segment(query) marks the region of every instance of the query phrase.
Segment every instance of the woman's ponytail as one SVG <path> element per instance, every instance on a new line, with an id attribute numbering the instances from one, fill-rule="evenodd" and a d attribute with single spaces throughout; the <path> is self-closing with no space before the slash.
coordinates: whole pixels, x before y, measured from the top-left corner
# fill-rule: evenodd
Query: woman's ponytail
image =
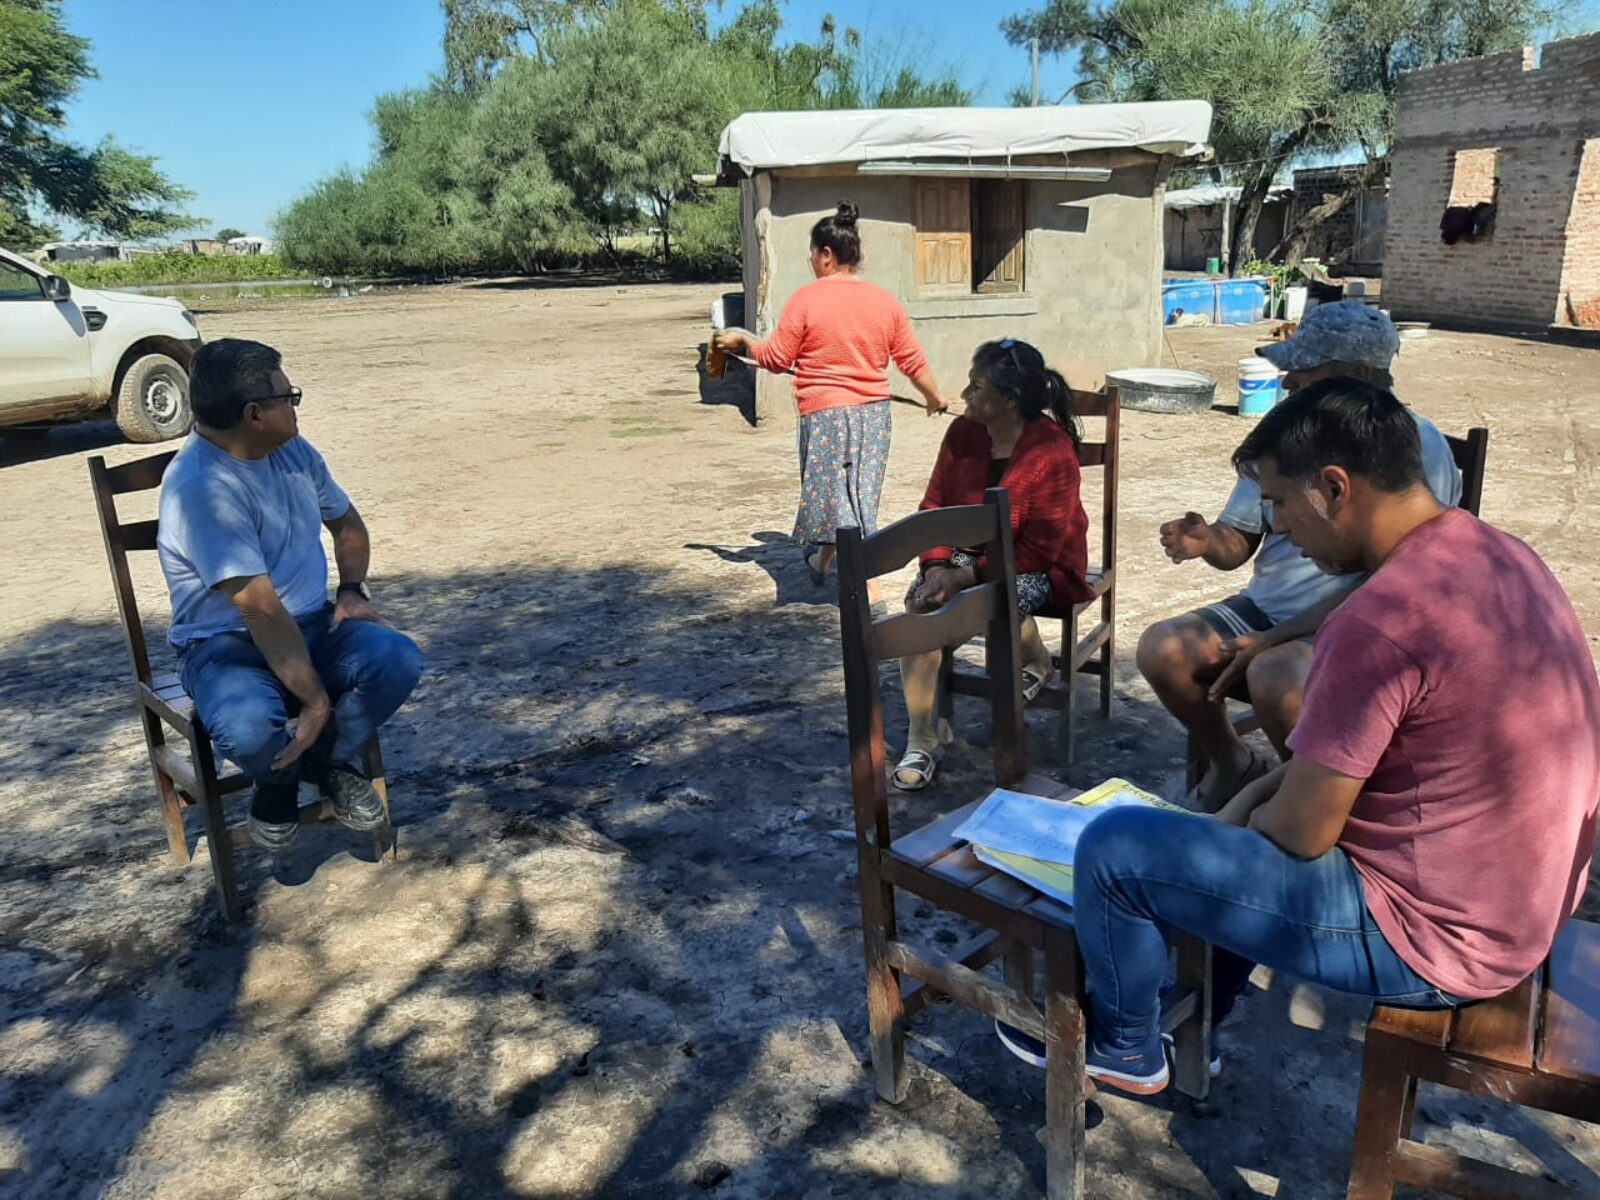
<path id="1" fill-rule="evenodd" d="M 1068 434 L 1075 446 L 1081 446 L 1081 431 L 1072 406 L 1071 389 L 1062 375 L 1046 365 L 1041 353 L 1029 343 L 1008 338 L 981 345 L 974 357 L 974 364 L 998 390 L 1016 399 L 1026 421 L 1052 416 Z"/>
<path id="2" fill-rule="evenodd" d="M 1071 390 L 1062 374 L 1053 369 L 1044 368 L 1044 391 L 1048 410 L 1068 434 L 1076 447 L 1081 448 L 1082 434 L 1073 408 Z"/>

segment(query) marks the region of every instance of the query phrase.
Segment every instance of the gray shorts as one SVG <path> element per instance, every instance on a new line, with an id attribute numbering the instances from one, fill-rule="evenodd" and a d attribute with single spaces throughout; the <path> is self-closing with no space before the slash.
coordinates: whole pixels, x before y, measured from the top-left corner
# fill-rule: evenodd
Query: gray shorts
<path id="1" fill-rule="evenodd" d="M 1267 631 L 1276 624 L 1252 601 L 1241 594 L 1232 596 L 1213 604 L 1194 610 L 1194 614 L 1202 619 L 1225 639 L 1233 639 Z"/>

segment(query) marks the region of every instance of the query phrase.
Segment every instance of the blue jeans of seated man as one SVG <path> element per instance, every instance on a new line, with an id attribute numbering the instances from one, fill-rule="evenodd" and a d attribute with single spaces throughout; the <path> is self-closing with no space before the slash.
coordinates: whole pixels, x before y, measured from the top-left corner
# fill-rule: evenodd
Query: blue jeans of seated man
<path id="1" fill-rule="evenodd" d="M 1168 962 L 1167 934 L 1178 930 L 1196 935 L 1213 945 L 1214 1018 L 1219 1022 L 1245 988 L 1253 964 L 1260 963 L 1297 978 L 1407 1008 L 1441 1008 L 1461 1003 L 1414 972 L 1388 944 L 1367 907 L 1362 881 L 1346 853 L 1336 848 L 1311 861 L 1292 856 L 1260 833 L 1201 816 L 1132 806 L 1109 811 L 1086 827 L 1075 852 L 1075 924 L 1090 991 L 1089 1032 L 1095 1046 L 1106 1053 L 1145 1049 L 1159 1034 L 1160 992 Z"/>
<path id="2" fill-rule="evenodd" d="M 275 675 L 247 632 L 221 633 L 184 648 L 180 658 L 181 679 L 217 749 L 258 784 L 251 814 L 263 821 L 286 822 L 297 819 L 297 787 L 302 774 L 317 780 L 333 765 L 358 765 L 363 747 L 412 692 L 422 674 L 422 653 L 411 639 L 387 626 L 367 621 L 346 621 L 333 628 L 331 607 L 298 621 L 313 663 L 333 703 L 331 719 L 315 747 L 290 767 L 276 771 L 270 766 L 292 739 L 286 725 L 299 705 Z"/>

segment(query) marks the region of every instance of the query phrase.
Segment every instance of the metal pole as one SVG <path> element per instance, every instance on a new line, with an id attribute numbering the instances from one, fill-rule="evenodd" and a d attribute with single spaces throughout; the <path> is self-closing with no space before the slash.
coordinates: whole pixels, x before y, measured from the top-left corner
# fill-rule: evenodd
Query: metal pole
<path id="1" fill-rule="evenodd" d="M 1041 90 L 1040 75 L 1040 40 L 1036 37 L 1030 40 L 1031 52 L 1032 80 L 1032 106 L 1039 107 Z"/>

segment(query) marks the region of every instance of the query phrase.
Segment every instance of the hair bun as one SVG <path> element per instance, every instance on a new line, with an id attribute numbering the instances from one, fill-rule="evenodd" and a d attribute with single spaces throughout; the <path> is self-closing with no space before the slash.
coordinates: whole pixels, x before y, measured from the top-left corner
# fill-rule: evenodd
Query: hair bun
<path id="1" fill-rule="evenodd" d="M 847 201 L 840 201 L 837 206 L 837 210 L 834 218 L 836 223 L 843 226 L 854 227 L 858 224 L 859 212 L 855 205 Z"/>

